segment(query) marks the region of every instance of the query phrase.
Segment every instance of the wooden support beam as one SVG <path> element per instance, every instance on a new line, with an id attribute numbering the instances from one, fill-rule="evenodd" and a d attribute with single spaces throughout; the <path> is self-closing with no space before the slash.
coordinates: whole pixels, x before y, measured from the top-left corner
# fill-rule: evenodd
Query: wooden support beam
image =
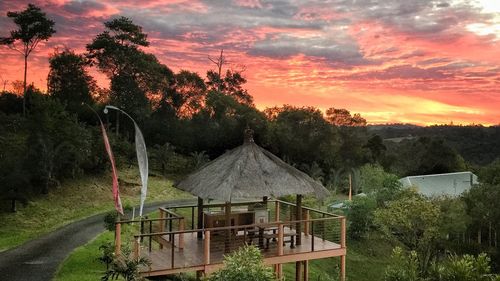
<path id="1" fill-rule="evenodd" d="M 341 263 L 340 268 L 340 281 L 346 281 L 346 257 L 347 256 L 343 255 L 339 257 L 341 258 L 340 263 Z"/>
<path id="2" fill-rule="evenodd" d="M 184 233 L 180 233 L 179 236 L 179 246 L 178 244 L 179 250 L 183 250 L 184 248 Z M 179 221 L 179 231 L 184 231 L 185 229 L 185 219 L 183 218 L 182 217 Z"/>
<path id="3" fill-rule="evenodd" d="M 280 219 L 280 205 L 279 201 L 275 201 L 275 222 L 278 222 Z"/>
<path id="4" fill-rule="evenodd" d="M 210 232 L 209 230 L 205 230 L 204 248 L 204 265 L 209 265 L 210 263 Z"/>
<path id="5" fill-rule="evenodd" d="M 284 252 L 283 246 L 284 240 L 284 228 L 282 223 L 281 222 L 278 226 L 278 239 L 277 244 L 278 256 L 282 256 Z"/>
<path id="6" fill-rule="evenodd" d="M 138 261 L 140 257 L 140 237 L 137 237 L 134 241 L 134 260 Z"/>
<path id="7" fill-rule="evenodd" d="M 203 229 L 204 224 L 203 223 L 203 199 L 199 197 L 198 197 L 197 216 L 197 228 L 199 229 Z M 198 239 L 202 239 L 203 238 L 203 234 L 201 231 L 197 233 L 197 237 Z"/>
<path id="8" fill-rule="evenodd" d="M 310 212 L 309 210 L 305 210 L 303 217 L 303 220 L 307 220 L 306 221 L 304 224 L 304 235 L 307 236 L 309 235 L 310 231 L 310 221 L 309 223 L 310 217 Z"/>
<path id="9" fill-rule="evenodd" d="M 162 220 L 166 218 L 166 212 L 162 209 L 164 208 L 159 208 L 160 218 L 161 220 L 158 222 L 160 223 L 159 232 L 165 232 L 165 224 L 167 222 Z"/>
<path id="10" fill-rule="evenodd" d="M 347 218 L 343 217 L 341 219 L 341 238 L 340 245 L 341 243 L 341 248 L 345 248 L 346 246 L 346 219 Z"/>
<path id="11" fill-rule="evenodd" d="M 302 277 L 302 261 L 297 261 L 296 264 L 295 277 L 295 281 L 301 281 Z"/>
<path id="12" fill-rule="evenodd" d="M 297 194 L 296 199 L 296 218 L 297 220 L 301 220 L 302 218 L 302 201 L 303 195 L 299 194 Z M 301 234 L 302 229 L 301 224 L 299 221 L 297 224 L 296 222 L 296 234 L 297 232 L 296 240 L 296 244 L 297 246 L 301 245 Z"/>
<path id="13" fill-rule="evenodd" d="M 309 262 L 308 260 L 304 260 L 303 263 L 303 281 L 309 281 Z"/>

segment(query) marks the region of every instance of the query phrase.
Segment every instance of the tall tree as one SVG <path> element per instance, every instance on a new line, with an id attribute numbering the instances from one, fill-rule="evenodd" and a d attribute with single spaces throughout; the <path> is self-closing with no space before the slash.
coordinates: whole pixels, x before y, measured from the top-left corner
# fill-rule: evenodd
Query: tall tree
<path id="1" fill-rule="evenodd" d="M 86 103 L 88 104 L 92 102 L 92 93 L 96 88 L 96 84 L 92 77 L 88 74 L 86 69 L 87 63 L 84 57 L 76 54 L 72 51 L 66 48 L 64 51 L 55 53 L 49 58 L 50 68 L 48 79 L 48 93 L 59 100 L 66 105 L 67 109 L 71 112 L 81 112 L 81 103 Z"/>
<path id="2" fill-rule="evenodd" d="M 23 91 L 24 95 L 23 104 L 23 116 L 26 112 L 26 97 L 27 65 L 28 57 L 41 41 L 46 41 L 56 32 L 54 28 L 54 21 L 48 19 L 45 13 L 38 7 L 32 4 L 28 4 L 28 6 L 25 10 L 17 12 L 7 12 L 7 16 L 13 20 L 18 27 L 18 29 L 10 31 L 10 37 L 0 37 L 0 44 L 5 45 L 23 55 L 24 61 L 24 76 Z M 17 46 L 15 41 L 20 41 L 22 46 Z"/>
<path id="3" fill-rule="evenodd" d="M 366 119 L 362 118 L 360 114 L 358 113 L 351 115 L 351 113 L 346 109 L 337 109 L 332 107 L 332 108 L 327 109 L 326 114 L 326 119 L 332 124 L 336 126 L 366 126 Z"/>
<path id="4" fill-rule="evenodd" d="M 236 71 L 229 69 L 226 72 L 224 78 L 222 75 L 222 70 L 224 65 L 227 64 L 227 60 L 223 54 L 223 50 L 221 50 L 220 56 L 216 59 L 214 59 L 209 56 L 209 60 L 217 66 L 217 71 L 211 70 L 207 72 L 207 83 L 209 91 L 217 91 L 226 95 L 232 96 L 238 102 L 246 105 L 253 106 L 253 97 L 249 94 L 247 90 L 241 86 L 246 83 L 246 79 L 242 75 L 240 71 Z"/>

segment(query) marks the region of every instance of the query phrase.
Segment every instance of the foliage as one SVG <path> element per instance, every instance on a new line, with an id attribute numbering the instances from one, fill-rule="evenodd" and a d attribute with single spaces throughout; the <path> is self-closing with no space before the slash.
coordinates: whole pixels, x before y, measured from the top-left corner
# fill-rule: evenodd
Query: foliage
<path id="1" fill-rule="evenodd" d="M 391 258 L 393 262 L 387 267 L 384 279 L 386 281 L 423 281 L 420 277 L 419 268 L 419 263 L 417 254 L 415 251 L 411 251 L 409 254 L 405 254 L 400 247 L 396 247 L 393 251 Z"/>
<path id="2" fill-rule="evenodd" d="M 229 255 L 225 256 L 224 261 L 224 267 L 209 276 L 208 281 L 267 281 L 276 280 L 274 273 L 271 268 L 263 264 L 263 259 L 259 249 L 254 246 L 245 246 Z"/>
<path id="3" fill-rule="evenodd" d="M 326 117 L 327 121 L 336 126 L 366 126 L 366 119 L 362 118 L 360 114 L 359 113 L 355 113 L 352 117 L 350 112 L 346 109 L 337 109 L 332 107 L 326 110 Z"/>
<path id="4" fill-rule="evenodd" d="M 377 206 L 375 198 L 371 195 L 363 197 L 364 196 L 357 196 L 353 198 L 352 202 L 348 205 L 347 212 L 347 218 L 349 223 L 348 234 L 350 238 L 355 239 L 361 239 L 374 227 L 373 223 L 374 215 L 374 211 L 376 210 Z"/>
<path id="5" fill-rule="evenodd" d="M 107 265 L 108 267 L 101 279 L 102 281 L 117 280 L 120 276 L 127 281 L 135 281 L 144 280 L 144 278 L 140 276 L 139 271 L 140 266 L 150 266 L 150 261 L 143 257 L 136 259 L 132 257 L 130 248 L 123 246 L 121 254 L 117 256 L 113 255 L 111 264 Z M 108 262 L 110 257 L 109 258 L 109 249 L 105 244 L 102 250 L 103 250 L 103 255 L 100 259 L 104 262 Z M 105 255 L 108 255 L 106 258 Z"/>
<path id="6" fill-rule="evenodd" d="M 500 276 L 491 274 L 490 261 L 489 257 L 483 253 L 476 257 L 471 255 L 458 256 L 456 255 L 450 255 L 446 261 L 440 264 L 436 264 L 433 266 L 429 275 L 431 281 L 489 281 L 500 280 Z"/>
<path id="7" fill-rule="evenodd" d="M 66 49 L 61 52 L 56 52 L 49 58 L 50 68 L 47 80 L 48 93 L 66 105 L 66 109 L 71 112 L 78 112 L 80 116 L 84 110 L 82 103 L 92 104 L 92 93 L 96 87 L 96 83 L 86 70 L 87 62 L 82 55 L 78 55 L 68 49 Z"/>
<path id="8" fill-rule="evenodd" d="M 28 156 L 30 160 L 29 167 L 34 181 L 40 185 L 42 193 L 48 193 L 49 188 L 58 185 L 58 180 L 65 177 L 74 177 L 81 172 L 81 164 L 86 161 L 89 155 L 91 142 L 89 133 L 76 120 L 75 116 L 70 114 L 65 111 L 63 106 L 56 100 L 51 99 L 45 96 L 35 95 L 32 102 L 31 113 L 28 119 L 28 126 L 30 129 L 30 134 L 28 138 L 29 147 Z"/>
<path id="9" fill-rule="evenodd" d="M 490 259 L 486 254 L 482 253 L 477 256 L 467 255 L 460 256 L 453 254 L 449 255 L 445 260 L 434 262 L 428 271 L 422 271 L 419 266 L 421 257 L 414 250 L 407 253 L 397 246 L 393 251 L 392 262 L 386 269 L 384 281 L 491 281 L 500 280 L 500 275 L 491 274 Z"/>
<path id="10" fill-rule="evenodd" d="M 417 252 L 420 257 L 420 267 L 422 271 L 425 271 L 429 265 L 431 260 L 436 254 L 436 243 L 441 234 L 439 229 L 440 215 L 440 211 L 439 206 L 435 205 L 429 200 L 413 192 L 409 192 L 400 199 L 390 202 L 387 208 L 375 210 L 375 222 L 380 228 L 386 236 L 401 243 L 410 250 Z"/>
<path id="11" fill-rule="evenodd" d="M 18 30 L 10 30 L 10 37 L 0 37 L 0 45 L 5 45 L 23 55 L 25 64 L 24 67 L 24 82 L 23 80 L 24 95 L 26 95 L 27 84 L 26 80 L 27 70 L 27 60 L 32 51 L 34 50 L 41 41 L 46 41 L 56 32 L 54 29 L 54 21 L 47 18 L 45 13 L 38 7 L 32 4 L 29 4 L 25 10 L 17 12 L 7 12 L 7 16 L 12 19 L 14 23 L 18 26 Z M 23 98 L 23 113 L 25 113 L 26 100 Z M 22 47 L 16 46 L 16 41 L 21 41 Z"/>

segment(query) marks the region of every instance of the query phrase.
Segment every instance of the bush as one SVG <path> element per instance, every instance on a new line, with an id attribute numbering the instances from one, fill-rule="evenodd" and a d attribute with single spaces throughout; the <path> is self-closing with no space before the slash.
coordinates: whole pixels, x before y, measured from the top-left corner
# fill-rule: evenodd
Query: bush
<path id="1" fill-rule="evenodd" d="M 231 254 L 224 257 L 224 268 L 221 269 L 213 273 L 208 279 L 208 281 L 272 281 L 276 280 L 273 272 L 271 268 L 264 265 L 263 262 L 262 256 L 258 248 L 254 246 L 246 246 Z"/>
<path id="2" fill-rule="evenodd" d="M 371 196 L 362 197 L 358 196 L 354 197 L 353 201 L 349 203 L 347 210 L 347 216 L 349 224 L 348 234 L 351 238 L 355 239 L 359 239 L 363 238 L 370 229 L 374 227 L 373 221 L 374 219 L 374 211 L 376 210 L 377 206 L 376 200 Z"/>
<path id="3" fill-rule="evenodd" d="M 103 256 L 98 259 L 107 264 L 107 269 L 102 278 L 100 279 L 103 281 L 112 280 L 116 280 L 121 277 L 127 281 L 135 281 L 144 280 L 144 278 L 140 276 L 139 271 L 140 266 L 149 266 L 151 263 L 147 259 L 142 257 L 138 259 L 138 260 L 132 257 L 130 248 L 124 247 L 120 255 L 116 256 L 113 251 L 113 247 L 108 243 L 101 246 L 100 248 L 103 252 Z"/>

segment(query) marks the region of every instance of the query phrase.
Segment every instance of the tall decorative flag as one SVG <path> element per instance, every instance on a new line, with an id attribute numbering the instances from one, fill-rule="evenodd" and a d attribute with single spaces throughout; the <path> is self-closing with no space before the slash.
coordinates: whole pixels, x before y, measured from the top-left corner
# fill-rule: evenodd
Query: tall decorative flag
<path id="1" fill-rule="evenodd" d="M 148 173 L 148 160 L 146 147 L 143 135 L 137 124 L 133 118 L 124 111 L 114 106 L 109 106 L 109 105 L 105 107 L 104 112 L 107 113 L 108 109 L 112 109 L 117 110 L 121 112 L 131 119 L 134 125 L 135 129 L 135 143 L 138 163 L 141 180 L 142 185 L 141 190 L 140 206 L 139 215 L 142 217 L 144 203 L 147 195 Z"/>
<path id="2" fill-rule="evenodd" d="M 109 157 L 112 169 L 112 189 L 115 207 L 116 211 L 122 215 L 123 215 L 123 209 L 119 193 L 119 188 L 117 172 L 116 168 L 113 154 L 105 128 L 103 123 L 100 117 L 91 107 L 87 105 L 97 116 L 99 120 L 104 143 L 108 156 Z"/>

